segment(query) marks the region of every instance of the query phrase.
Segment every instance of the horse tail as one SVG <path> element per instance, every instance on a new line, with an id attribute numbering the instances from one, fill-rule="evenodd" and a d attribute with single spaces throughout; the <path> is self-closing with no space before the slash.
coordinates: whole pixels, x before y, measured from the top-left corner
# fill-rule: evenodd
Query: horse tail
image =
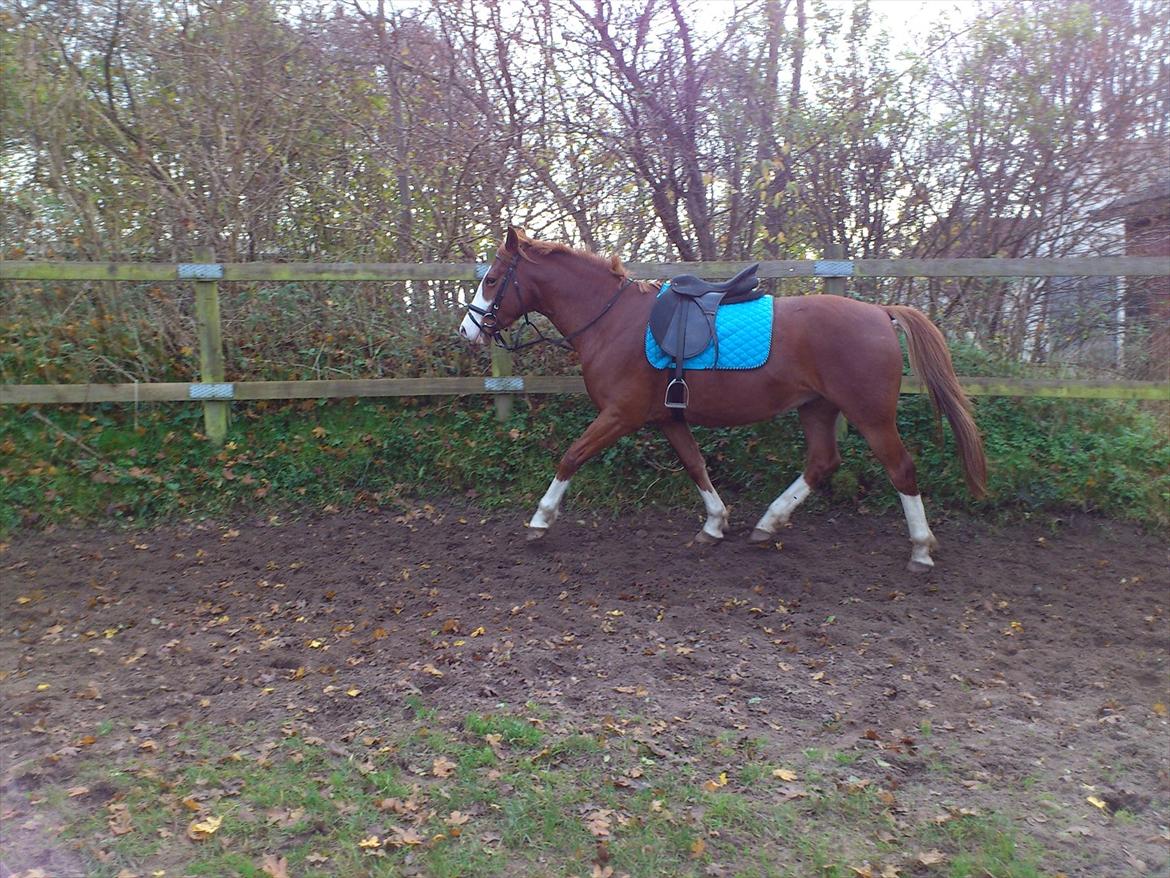
<path id="1" fill-rule="evenodd" d="M 972 416 L 970 402 L 958 382 L 944 336 L 936 326 L 920 311 L 906 306 L 890 305 L 882 307 L 905 333 L 911 368 L 925 383 L 936 411 L 946 415 L 957 440 L 961 462 L 967 486 L 974 496 L 981 497 L 986 494 L 987 465 L 981 436 Z"/>

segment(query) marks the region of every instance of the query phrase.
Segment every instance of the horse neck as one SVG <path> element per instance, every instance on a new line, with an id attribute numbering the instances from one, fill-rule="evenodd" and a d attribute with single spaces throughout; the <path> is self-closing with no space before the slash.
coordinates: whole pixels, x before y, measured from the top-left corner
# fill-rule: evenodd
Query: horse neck
<path id="1" fill-rule="evenodd" d="M 582 262 L 572 265 L 550 267 L 542 281 L 540 290 L 541 306 L 539 310 L 551 321 L 561 335 L 568 337 L 580 332 L 570 342 L 580 355 L 584 355 L 602 333 L 595 333 L 591 323 L 604 324 L 617 312 L 622 310 L 624 295 L 619 299 L 605 316 L 598 319 L 625 279 L 614 275 L 606 266 Z"/>

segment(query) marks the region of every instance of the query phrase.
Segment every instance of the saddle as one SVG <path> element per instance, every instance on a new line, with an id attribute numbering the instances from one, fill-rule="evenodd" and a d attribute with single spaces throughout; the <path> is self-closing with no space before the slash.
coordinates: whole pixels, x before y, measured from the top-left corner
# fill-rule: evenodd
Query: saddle
<path id="1" fill-rule="evenodd" d="M 649 322 L 650 332 L 662 351 L 673 359 L 673 378 L 667 386 L 664 404 L 679 416 L 688 405 L 689 393 L 684 377 L 683 361 L 700 353 L 714 342 L 716 358 L 718 358 L 718 340 L 715 330 L 715 316 L 720 305 L 751 301 L 764 295 L 759 289 L 756 274 L 759 266 L 756 262 L 726 282 L 713 283 L 692 275 L 682 275 L 671 279 L 653 307 Z"/>

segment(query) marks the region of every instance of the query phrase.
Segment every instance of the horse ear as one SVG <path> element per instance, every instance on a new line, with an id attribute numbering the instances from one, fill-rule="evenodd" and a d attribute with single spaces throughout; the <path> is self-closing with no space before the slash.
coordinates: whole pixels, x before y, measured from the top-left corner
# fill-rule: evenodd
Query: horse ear
<path id="1" fill-rule="evenodd" d="M 514 226 L 509 226 L 507 231 L 503 249 L 508 252 L 519 252 L 520 243 L 520 239 L 523 233 L 522 230 Z"/>

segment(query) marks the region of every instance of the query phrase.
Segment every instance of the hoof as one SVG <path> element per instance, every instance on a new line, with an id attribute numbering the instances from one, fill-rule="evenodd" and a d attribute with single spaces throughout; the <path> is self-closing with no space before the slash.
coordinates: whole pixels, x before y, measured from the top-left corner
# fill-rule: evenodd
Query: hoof
<path id="1" fill-rule="evenodd" d="M 529 542 L 534 542 L 539 540 L 546 536 L 549 528 L 533 527 L 529 527 L 526 539 Z"/>
<path id="2" fill-rule="evenodd" d="M 754 528 L 749 537 L 749 541 L 753 543 L 763 543 L 771 541 L 775 538 L 775 534 L 759 528 Z"/>
<path id="3" fill-rule="evenodd" d="M 928 564 L 915 560 L 910 560 L 908 563 L 906 568 L 908 572 L 916 574 L 923 574 L 931 572 L 934 569 L 933 564 Z"/>
<path id="4" fill-rule="evenodd" d="M 694 542 L 703 545 L 714 545 L 722 542 L 722 537 L 715 537 L 709 534 L 705 530 L 700 530 L 694 539 Z"/>

